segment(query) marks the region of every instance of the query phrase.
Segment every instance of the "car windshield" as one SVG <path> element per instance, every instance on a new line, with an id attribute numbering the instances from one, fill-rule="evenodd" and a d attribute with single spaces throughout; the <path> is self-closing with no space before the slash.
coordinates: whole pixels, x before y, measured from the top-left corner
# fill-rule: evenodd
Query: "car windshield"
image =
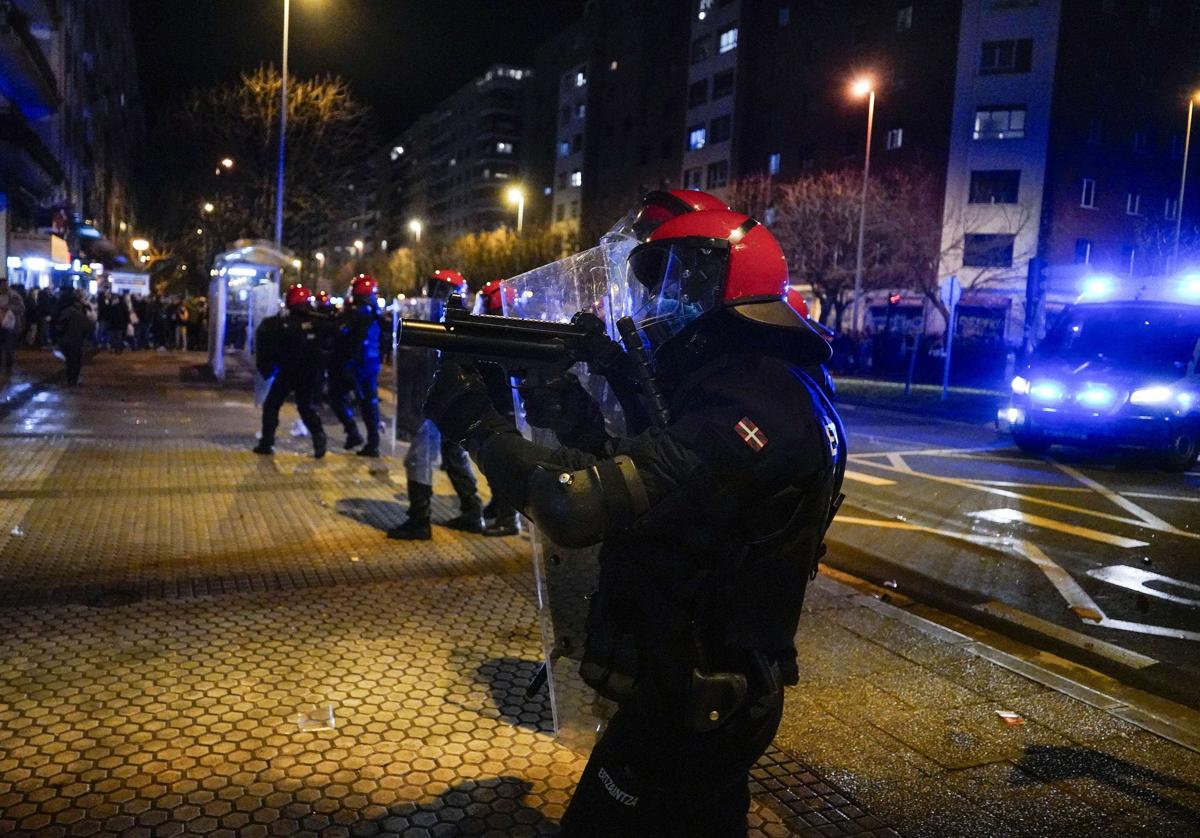
<path id="1" fill-rule="evenodd" d="M 1200 339 L 1200 306 L 1091 306 L 1083 305 L 1067 310 L 1042 342 L 1037 354 L 1044 358 L 1076 363 L 1098 361 L 1134 371 L 1176 376 L 1182 376 L 1194 358 Z"/>

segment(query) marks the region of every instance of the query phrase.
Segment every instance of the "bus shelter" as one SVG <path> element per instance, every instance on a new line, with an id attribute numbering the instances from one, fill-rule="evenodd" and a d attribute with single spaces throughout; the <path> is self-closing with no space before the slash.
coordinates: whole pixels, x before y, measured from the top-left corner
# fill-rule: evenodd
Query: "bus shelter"
<path id="1" fill-rule="evenodd" d="M 296 263 L 291 252 L 261 240 L 239 240 L 231 249 L 216 256 L 211 272 L 209 299 L 209 365 L 216 380 L 225 379 L 225 351 L 241 351 L 252 354 L 254 350 L 254 331 L 262 320 L 278 312 L 284 272 L 295 267 Z"/>

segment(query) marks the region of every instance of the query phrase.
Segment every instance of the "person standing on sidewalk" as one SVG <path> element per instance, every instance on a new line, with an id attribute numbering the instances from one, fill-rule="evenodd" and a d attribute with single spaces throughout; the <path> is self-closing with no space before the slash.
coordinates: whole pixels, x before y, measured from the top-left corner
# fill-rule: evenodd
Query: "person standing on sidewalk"
<path id="1" fill-rule="evenodd" d="M 265 318 L 256 332 L 257 368 L 264 378 L 273 378 L 262 409 L 261 437 L 253 452 L 262 455 L 272 455 L 280 409 L 289 395 L 294 393 L 298 412 L 311 437 L 315 458 L 320 459 L 326 454 L 326 437 L 314 401 L 321 379 L 321 344 L 325 334 L 312 308 L 312 293 L 304 286 L 292 285 L 285 294 L 286 313 Z"/>
<path id="2" fill-rule="evenodd" d="M 15 351 L 23 329 L 25 306 L 20 294 L 9 287 L 9 283 L 7 277 L 0 277 L 0 367 L 5 375 L 11 375 L 15 359 Z"/>
<path id="3" fill-rule="evenodd" d="M 527 440 L 495 410 L 484 382 L 472 369 L 444 360 L 426 402 L 426 413 L 446 437 L 465 443 L 494 490 L 536 523 L 552 542 L 568 548 L 600 544 L 598 590 L 591 598 L 580 674 L 587 683 L 620 706 L 597 742 L 562 822 L 563 836 L 745 836 L 749 771 L 770 744 L 782 718 L 783 686 L 799 682 L 794 642 L 803 596 L 835 510 L 845 461 L 844 435 L 835 410 L 801 366 L 827 362 L 830 348 L 784 300 L 788 272 L 782 250 L 770 232 L 747 216 L 726 210 L 700 210 L 665 220 L 627 258 L 635 319 L 647 341 L 669 411 L 664 426 L 617 439 L 608 437 L 600 409 L 574 377 L 525 393 L 527 418 L 536 423 L 550 415 L 561 447 L 545 447 Z"/>
<path id="4" fill-rule="evenodd" d="M 69 386 L 75 386 L 79 384 L 85 338 L 93 331 L 92 323 L 85 310 L 81 293 L 65 286 L 60 294 L 61 308 L 55 324 L 55 332 L 58 348 L 65 362 L 66 382 Z"/>
<path id="5" fill-rule="evenodd" d="M 434 463 L 440 450 L 443 466 L 459 500 L 460 514 L 443 525 L 450 528 L 477 534 L 483 531 L 482 504 L 467 452 L 461 445 L 440 435 L 437 429 L 424 415 L 424 401 L 438 364 L 435 350 L 399 347 L 395 361 L 397 372 L 397 430 L 411 441 L 404 461 L 407 493 L 409 501 L 406 521 L 387 531 L 388 538 L 403 540 L 428 540 L 432 539 L 431 508 Z M 447 302 L 454 294 L 464 294 L 467 289 L 466 280 L 458 271 L 439 268 L 427 279 L 426 292 L 430 302 L 429 320 L 437 322 L 443 319 Z"/>
<path id="6" fill-rule="evenodd" d="M 480 366 L 480 372 L 486 384 L 493 403 L 500 415 L 511 421 L 515 421 L 515 405 L 508 372 L 498 364 L 485 364 Z M 517 511 L 500 496 L 494 495 L 482 512 L 485 523 L 482 535 L 492 537 L 505 537 L 519 534 L 520 528 Z M 506 295 L 510 304 L 514 302 L 515 290 L 502 284 L 501 280 L 492 280 L 484 285 L 479 293 L 480 303 L 478 307 L 484 314 L 503 316 Z"/>
<path id="7" fill-rule="evenodd" d="M 349 450 L 364 444 L 364 440 L 357 427 L 354 416 L 353 402 L 357 401 L 366 429 L 365 445 L 356 453 L 360 456 L 376 458 L 380 455 L 378 376 L 381 365 L 381 336 L 378 285 L 369 275 L 360 274 L 353 281 L 349 300 L 336 322 L 334 350 L 330 374 L 334 408 L 346 432 L 345 448 Z"/>

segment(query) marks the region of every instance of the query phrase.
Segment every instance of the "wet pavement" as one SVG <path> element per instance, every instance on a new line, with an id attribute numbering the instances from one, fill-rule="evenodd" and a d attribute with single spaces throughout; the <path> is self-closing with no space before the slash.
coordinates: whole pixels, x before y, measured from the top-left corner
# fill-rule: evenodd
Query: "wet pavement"
<path id="1" fill-rule="evenodd" d="M 843 568 L 907 584 L 904 591 L 932 580 L 946 600 L 1055 639 L 1066 653 L 1078 648 L 1089 663 L 1132 674 L 1147 686 L 1200 708 L 1200 694 L 1178 688 L 1200 679 L 1200 466 L 1185 475 L 1162 472 L 1146 452 L 1129 451 L 1114 455 L 1055 447 L 1046 457 L 1025 456 L 987 425 L 972 425 L 849 405 L 843 411 L 852 440 L 846 505 L 833 532 L 833 540 L 847 549 Z"/>
<path id="2" fill-rule="evenodd" d="M 404 518 L 403 476 L 397 459 L 366 462 L 335 450 L 321 463 L 308 457 L 307 440 L 286 435 L 294 414 L 286 408 L 276 457 L 251 455 L 256 415 L 245 387 L 203 384 L 194 372 L 199 355 L 104 355 L 85 367 L 83 388 L 65 391 L 48 355 L 19 357 L 24 373 L 5 387 L 0 418 L 0 835 L 553 835 L 585 756 L 555 742 L 547 700 L 523 695 L 541 651 L 526 538 L 484 539 L 437 528 L 432 543 L 400 545 L 381 533 Z M 922 616 L 850 581 L 823 574 L 813 586 L 799 633 L 803 682 L 788 692 L 786 717 L 775 745 L 754 770 L 753 835 L 980 835 L 1185 834 L 1200 818 L 1200 753 L 1156 735 L 1122 693 L 1097 691 Z M 456 514 L 449 488 L 439 474 L 434 518 Z"/>

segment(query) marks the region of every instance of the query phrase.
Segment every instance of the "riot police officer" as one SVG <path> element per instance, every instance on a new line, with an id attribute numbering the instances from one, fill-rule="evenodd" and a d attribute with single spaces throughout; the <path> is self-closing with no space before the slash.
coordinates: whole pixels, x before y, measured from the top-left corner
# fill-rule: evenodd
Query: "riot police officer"
<path id="1" fill-rule="evenodd" d="M 388 538 L 403 540 L 428 540 L 432 539 L 431 514 L 433 463 L 439 450 L 443 466 L 459 500 L 460 514 L 443 525 L 470 533 L 481 533 L 483 529 L 482 506 L 467 452 L 457 441 L 439 435 L 437 429 L 425 418 L 423 400 L 438 364 L 434 350 L 406 348 L 398 349 L 395 361 L 397 373 L 397 429 L 411 440 L 404 464 L 409 504 L 406 521 L 388 530 Z M 430 305 L 429 320 L 442 320 L 447 302 L 454 295 L 463 295 L 467 289 L 466 279 L 458 272 L 450 269 L 438 269 L 427 279 L 426 290 Z"/>
<path id="2" fill-rule="evenodd" d="M 256 331 L 256 364 L 264 378 L 274 377 L 262 408 L 261 437 L 253 452 L 264 455 L 272 454 L 280 407 L 293 392 L 299 414 L 312 439 L 315 458 L 322 458 L 326 452 L 326 437 L 314 401 L 318 394 L 323 369 L 322 356 L 324 335 L 313 308 L 311 291 L 302 285 L 292 285 L 285 293 L 285 313 L 266 318 Z"/>
<path id="3" fill-rule="evenodd" d="M 367 274 L 360 274 L 352 281 L 350 297 L 337 319 L 333 355 L 330 368 L 330 383 L 334 409 L 346 432 L 345 446 L 347 450 L 363 446 L 356 454 L 366 457 L 378 457 L 380 453 L 378 378 L 381 362 L 381 332 L 377 282 Z M 354 415 L 353 401 L 358 403 L 366 429 L 365 440 L 358 430 Z"/>
<path id="4" fill-rule="evenodd" d="M 444 361 L 427 401 L 426 412 L 446 436 L 464 441 L 494 490 L 532 519 L 551 540 L 568 548 L 601 543 L 599 589 L 591 599 L 581 676 L 620 707 L 597 743 L 562 823 L 565 836 L 744 836 L 749 770 L 772 740 L 782 715 L 783 686 L 798 682 L 794 641 L 803 596 L 836 504 L 845 455 L 841 426 L 833 407 L 801 367 L 827 361 L 830 348 L 783 299 L 788 278 L 783 252 L 768 230 L 744 215 L 721 209 L 699 209 L 663 219 L 627 259 L 637 321 L 648 343 L 670 414 L 668 423 L 625 438 L 608 438 L 599 410 L 577 383 L 561 378 L 558 393 L 527 395 L 527 414 L 540 398 L 586 406 L 554 429 L 562 446 L 554 450 L 525 440 L 493 407 L 484 383 L 472 369 Z"/>

